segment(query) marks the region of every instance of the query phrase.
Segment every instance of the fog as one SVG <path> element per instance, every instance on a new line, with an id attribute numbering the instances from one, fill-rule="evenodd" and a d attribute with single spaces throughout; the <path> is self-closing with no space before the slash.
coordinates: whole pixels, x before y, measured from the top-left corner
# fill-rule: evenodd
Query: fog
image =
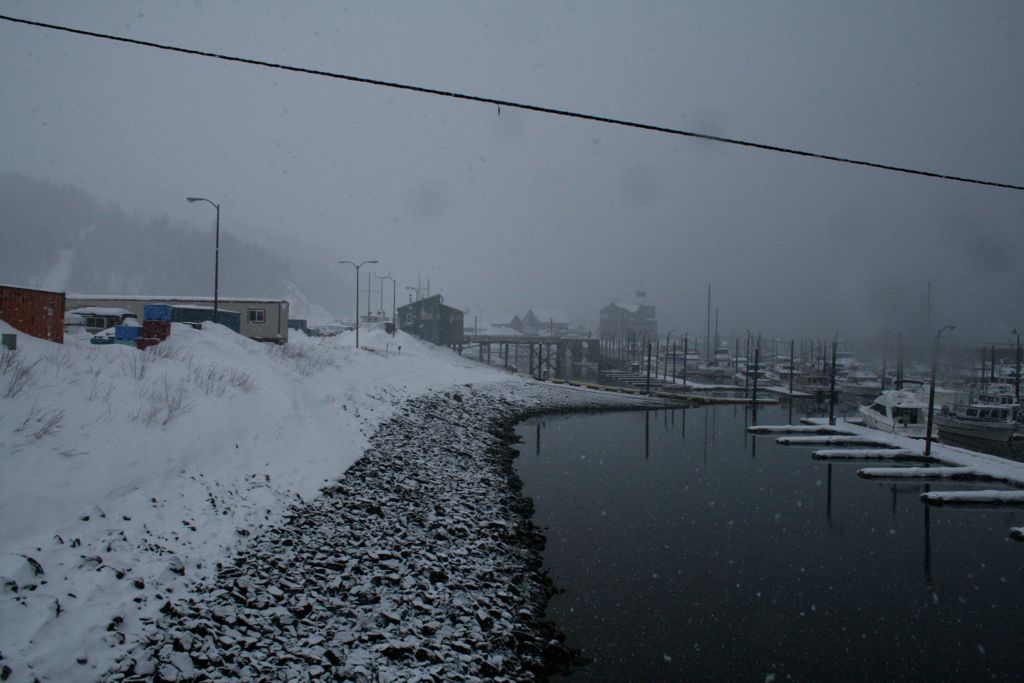
<path id="1" fill-rule="evenodd" d="M 212 232 L 212 207 L 184 201 L 195 194 L 222 204 L 222 230 L 318 268 L 338 260 L 378 259 L 377 273 L 395 275 L 400 291 L 422 277 L 451 304 L 482 318 L 536 307 L 559 308 L 580 322 L 596 325 L 598 308 L 643 288 L 657 305 L 660 330 L 703 332 L 709 282 L 722 332 L 756 330 L 782 338 L 820 334 L 922 333 L 927 323 L 926 296 L 931 282 L 933 324 L 955 323 L 960 340 L 1010 341 L 1009 329 L 1024 325 L 1024 192 L 931 179 L 163 51 L 0 21 L 0 170 L 71 185 L 141 216 L 164 216 Z M 151 2 L 71 3 L 0 1 L 0 14 L 207 51 L 586 113 L 997 182 L 1024 184 L 1024 5 L 1018 2 L 688 3 L 357 3 Z M 338 297 L 316 302 L 339 315 L 351 314 L 352 268 L 337 266 Z M 131 245 L 108 265 L 130 263 Z"/>

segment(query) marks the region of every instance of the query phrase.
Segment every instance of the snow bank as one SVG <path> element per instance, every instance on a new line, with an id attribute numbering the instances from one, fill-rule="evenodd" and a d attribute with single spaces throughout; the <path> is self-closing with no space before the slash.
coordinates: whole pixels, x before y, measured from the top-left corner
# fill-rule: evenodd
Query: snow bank
<path id="1" fill-rule="evenodd" d="M 279 522 L 289 504 L 315 496 L 325 483 L 338 478 L 363 452 L 375 427 L 391 415 L 399 400 L 433 388 L 492 381 L 526 382 L 399 333 L 396 338 L 374 329 L 361 331 L 365 351 L 353 349 L 354 334 L 314 340 L 296 333 L 285 347 L 257 343 L 214 324 L 200 331 L 174 323 L 170 339 L 144 352 L 122 345 L 93 346 L 84 333 L 69 334 L 63 346 L 18 334 L 18 350 L 0 356 L 0 627 L 0 651 L 15 680 L 95 680 L 110 666 L 127 636 L 193 582 L 207 578 L 241 540 Z M 0 332 L 15 331 L 0 322 Z"/>

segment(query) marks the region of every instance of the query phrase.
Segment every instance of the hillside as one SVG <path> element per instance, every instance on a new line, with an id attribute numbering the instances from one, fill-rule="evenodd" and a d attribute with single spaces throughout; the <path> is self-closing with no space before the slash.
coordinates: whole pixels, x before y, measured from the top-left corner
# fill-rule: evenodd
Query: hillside
<path id="1" fill-rule="evenodd" d="M 7 172 L 0 172 L 0 231 L 4 236 L 4 249 L 0 249 L 0 282 L 66 292 L 98 294 L 154 294 L 196 296 L 212 296 L 214 239 L 211 210 L 207 227 L 200 229 L 185 223 L 173 223 L 165 216 L 145 218 L 124 213 L 117 205 L 94 198 L 78 189 Z M 323 309 L 333 309 L 336 298 L 345 295 L 349 274 L 331 270 L 331 263 L 311 264 L 294 261 L 283 248 L 279 253 L 235 237 L 245 226 L 221 226 L 220 289 L 221 296 L 288 297 L 292 304 L 292 316 L 316 319 L 335 317 Z"/>

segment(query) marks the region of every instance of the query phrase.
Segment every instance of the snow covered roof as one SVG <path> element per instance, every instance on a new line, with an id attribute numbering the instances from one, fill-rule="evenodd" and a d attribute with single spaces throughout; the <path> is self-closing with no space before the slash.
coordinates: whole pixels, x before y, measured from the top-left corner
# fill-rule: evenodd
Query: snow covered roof
<path id="1" fill-rule="evenodd" d="M 169 303 L 177 302 L 214 301 L 213 297 L 203 296 L 175 296 L 153 295 L 122 295 L 118 294 L 104 295 L 82 294 L 68 294 L 67 299 L 100 301 L 115 300 Z M 219 302 L 256 303 L 262 303 L 271 302 L 288 304 L 287 300 L 280 297 L 252 298 L 228 297 L 219 297 Z"/>
<path id="2" fill-rule="evenodd" d="M 43 289 L 35 287 L 28 287 L 20 285 L 16 285 L 3 283 L 0 283 L 0 288 L 6 288 L 27 290 L 31 291 L 44 292 L 58 294 L 64 293 L 47 289 Z"/>
<path id="3" fill-rule="evenodd" d="M 67 314 L 105 316 L 111 317 L 116 316 L 132 316 L 136 315 L 127 309 L 114 307 L 108 307 L 89 306 L 72 309 L 66 312 Z"/>

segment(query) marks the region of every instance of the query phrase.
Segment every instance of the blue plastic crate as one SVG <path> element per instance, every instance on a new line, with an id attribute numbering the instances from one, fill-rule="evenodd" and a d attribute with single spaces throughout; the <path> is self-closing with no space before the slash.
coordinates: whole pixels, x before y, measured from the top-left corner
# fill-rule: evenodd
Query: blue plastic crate
<path id="1" fill-rule="evenodd" d="M 144 304 L 143 320 L 165 321 L 170 322 L 172 318 L 172 306 L 165 304 Z"/>
<path id="2" fill-rule="evenodd" d="M 140 335 L 142 328 L 138 326 L 122 325 L 117 325 L 115 328 L 115 339 L 122 341 L 135 341 Z"/>

